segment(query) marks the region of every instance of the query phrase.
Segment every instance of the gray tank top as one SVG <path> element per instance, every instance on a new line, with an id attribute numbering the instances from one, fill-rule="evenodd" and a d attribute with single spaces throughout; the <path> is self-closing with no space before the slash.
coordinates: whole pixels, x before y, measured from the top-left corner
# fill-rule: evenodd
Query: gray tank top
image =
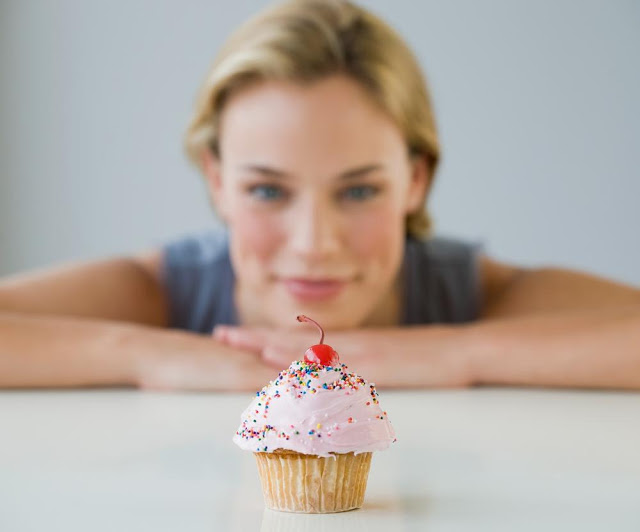
<path id="1" fill-rule="evenodd" d="M 404 275 L 405 305 L 402 323 L 408 325 L 439 323 L 461 323 L 477 319 L 480 310 L 481 300 L 478 257 L 482 246 L 445 238 L 432 238 L 425 240 L 407 238 L 403 263 Z M 214 229 L 201 234 L 186 237 L 168 244 L 163 248 L 162 279 L 168 297 L 171 327 L 209 334 L 217 324 L 238 324 L 233 298 L 234 274 L 230 260 L 227 231 L 223 229 Z"/>

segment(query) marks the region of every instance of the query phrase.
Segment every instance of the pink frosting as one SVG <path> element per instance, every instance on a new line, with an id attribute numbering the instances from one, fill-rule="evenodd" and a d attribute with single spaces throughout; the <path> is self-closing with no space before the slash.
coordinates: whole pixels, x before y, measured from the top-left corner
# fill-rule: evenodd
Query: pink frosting
<path id="1" fill-rule="evenodd" d="M 235 443 L 243 449 L 256 452 L 271 452 L 277 449 L 283 449 L 326 457 L 336 453 L 359 453 L 386 449 L 395 439 L 395 434 L 386 413 L 380 408 L 375 384 L 370 384 L 356 374 L 349 372 L 345 364 L 333 367 L 294 361 L 288 369 L 281 372 L 277 378 L 259 392 L 242 415 L 242 422 L 233 439 Z"/>

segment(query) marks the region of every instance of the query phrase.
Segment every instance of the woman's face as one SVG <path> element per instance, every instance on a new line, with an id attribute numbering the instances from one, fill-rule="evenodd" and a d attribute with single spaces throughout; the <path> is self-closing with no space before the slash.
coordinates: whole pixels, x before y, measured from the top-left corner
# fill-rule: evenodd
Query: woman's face
<path id="1" fill-rule="evenodd" d="M 423 161 L 412 161 L 400 130 L 368 98 L 359 85 L 345 77 L 338 76 L 308 85 L 300 85 L 287 82 L 267 82 L 239 91 L 226 105 L 221 120 L 219 161 L 205 154 L 205 164 L 216 208 L 229 227 L 231 257 L 237 281 L 236 298 L 241 321 L 247 324 L 294 326 L 296 314 L 307 314 L 329 329 L 350 328 L 371 323 L 390 309 L 403 255 L 406 214 L 421 207 L 428 178 Z"/>

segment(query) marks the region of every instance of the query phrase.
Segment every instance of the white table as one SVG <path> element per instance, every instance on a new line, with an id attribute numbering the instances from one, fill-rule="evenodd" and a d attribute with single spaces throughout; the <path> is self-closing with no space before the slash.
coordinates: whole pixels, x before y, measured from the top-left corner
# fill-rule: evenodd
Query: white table
<path id="1" fill-rule="evenodd" d="M 297 515 L 264 510 L 254 457 L 236 448 L 231 440 L 241 413 L 252 395 L 162 394 L 121 390 L 0 393 L 0 531 L 5 532 L 40 531 L 134 532 L 243 530 L 252 531 L 439 531 L 640 531 L 640 394 L 532 390 L 482 389 L 465 391 L 381 392 L 381 403 L 396 428 L 398 441 L 390 450 L 374 455 L 364 508 L 356 511 L 329 515 Z"/>

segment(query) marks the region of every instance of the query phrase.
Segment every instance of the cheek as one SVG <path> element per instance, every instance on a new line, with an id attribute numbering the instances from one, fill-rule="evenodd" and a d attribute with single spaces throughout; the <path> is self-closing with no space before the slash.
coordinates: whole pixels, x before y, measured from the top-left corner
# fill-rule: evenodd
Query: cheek
<path id="1" fill-rule="evenodd" d="M 404 236 L 404 229 L 405 223 L 404 214 L 392 205 L 380 205 L 379 207 L 351 216 L 349 222 L 350 247 L 356 255 L 364 259 L 369 259 L 378 263 L 397 263 L 395 256 L 400 252 Z"/>
<path id="2" fill-rule="evenodd" d="M 282 241 L 281 224 L 272 216 L 262 213 L 256 213 L 246 209 L 229 218 L 229 225 L 233 247 L 240 267 L 255 261 L 266 262 L 276 253 Z"/>

